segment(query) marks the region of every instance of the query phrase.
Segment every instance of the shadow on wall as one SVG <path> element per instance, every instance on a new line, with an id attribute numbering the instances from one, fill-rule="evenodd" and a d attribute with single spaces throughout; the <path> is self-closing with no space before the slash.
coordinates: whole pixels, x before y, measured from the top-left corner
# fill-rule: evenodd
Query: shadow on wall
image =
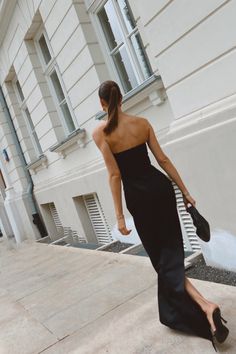
<path id="1" fill-rule="evenodd" d="M 207 265 L 218 268 L 236 272 L 236 235 L 234 235 L 225 230 L 219 229 L 215 229 L 211 231 L 211 239 L 207 244 L 199 238 L 204 258 Z"/>

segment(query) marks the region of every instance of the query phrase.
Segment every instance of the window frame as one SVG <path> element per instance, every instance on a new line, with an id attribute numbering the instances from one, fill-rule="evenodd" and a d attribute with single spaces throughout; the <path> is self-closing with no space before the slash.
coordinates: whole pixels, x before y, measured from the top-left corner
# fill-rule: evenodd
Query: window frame
<path id="1" fill-rule="evenodd" d="M 22 101 L 22 98 L 19 92 L 19 91 L 17 84 L 18 81 L 20 89 L 22 91 L 22 89 L 17 76 L 15 76 L 12 81 L 13 88 L 16 95 L 17 100 L 21 114 L 23 117 L 26 128 L 31 142 L 34 150 L 35 156 L 37 158 L 43 155 L 43 151 L 40 142 L 40 140 L 35 129 L 35 126 L 33 122 L 28 108 L 26 102 L 26 100 L 22 92 L 24 99 Z M 29 123 L 29 118 L 30 118 L 32 125 L 34 128 L 34 132 L 32 131 L 30 121 Z M 28 111 L 29 115 L 29 117 L 27 115 L 26 110 Z M 35 136 L 36 135 L 37 140 L 36 142 Z"/>
<path id="2" fill-rule="evenodd" d="M 30 136 L 32 143 L 37 154 L 37 157 L 39 157 L 43 155 L 43 152 L 38 135 L 36 131 L 35 126 L 33 122 L 28 108 L 26 104 L 24 108 L 23 107 L 23 112 L 27 127 L 28 132 Z M 28 111 L 28 115 L 27 116 L 26 110 Z M 30 118 L 31 122 L 29 120 Z M 35 138 L 36 135 L 36 140 Z M 29 118 L 28 116 L 29 114 Z M 32 127 L 31 125 L 32 123 Z"/>
<path id="3" fill-rule="evenodd" d="M 147 66 L 150 72 L 150 76 L 146 79 L 134 49 L 131 43 L 131 36 L 138 33 L 142 41 L 142 38 L 137 24 L 137 20 L 134 18 L 135 22 L 135 26 L 130 33 L 127 31 L 126 25 L 118 5 L 115 0 L 111 0 L 114 8 L 121 31 L 122 39 L 122 43 L 118 45 L 112 50 L 109 47 L 104 31 L 100 22 L 98 13 L 104 7 L 108 0 L 96 0 L 88 7 L 88 11 L 95 29 L 98 34 L 97 38 L 100 44 L 101 49 L 104 55 L 104 59 L 108 70 L 110 74 L 120 85 L 123 94 L 127 93 L 134 89 L 150 78 L 154 74 L 146 52 L 144 44 L 143 49 Z M 137 82 L 137 86 L 133 87 L 126 92 L 113 59 L 111 54 L 118 52 L 120 47 L 124 46 L 126 50 L 128 56 Z"/>
<path id="4" fill-rule="evenodd" d="M 56 60 L 56 56 L 55 56 L 43 24 L 42 24 L 34 38 L 35 45 L 37 54 L 39 58 L 42 68 L 43 75 L 45 76 L 55 107 L 65 134 L 65 136 L 68 136 L 78 129 L 79 127 L 74 111 L 72 107 L 71 102 L 61 75 L 59 67 Z M 55 71 L 59 81 L 64 97 L 66 103 L 71 117 L 74 128 L 71 132 L 69 129 L 69 126 L 60 106 L 52 80 L 50 76 L 53 72 Z M 50 54 L 52 59 L 46 64 L 44 58 L 39 42 L 42 35 L 43 35 Z"/>

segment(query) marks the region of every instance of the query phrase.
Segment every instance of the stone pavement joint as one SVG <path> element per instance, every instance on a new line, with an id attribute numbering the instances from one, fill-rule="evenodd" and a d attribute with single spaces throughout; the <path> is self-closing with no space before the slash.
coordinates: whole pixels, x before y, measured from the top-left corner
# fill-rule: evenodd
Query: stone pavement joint
<path id="1" fill-rule="evenodd" d="M 214 350 L 211 343 L 207 340 L 170 329 L 159 322 L 159 318 L 157 298 L 157 275 L 148 257 L 99 251 L 45 244 L 27 240 L 18 245 L 11 243 L 4 239 L 0 239 L 0 354 L 108 354 L 147 354 L 196 353 L 213 354 Z M 236 287 L 194 279 L 190 280 L 204 296 L 220 305 L 223 317 L 227 319 L 230 332 L 228 340 L 217 348 L 222 348 L 224 353 L 236 353 L 236 301 Z"/>

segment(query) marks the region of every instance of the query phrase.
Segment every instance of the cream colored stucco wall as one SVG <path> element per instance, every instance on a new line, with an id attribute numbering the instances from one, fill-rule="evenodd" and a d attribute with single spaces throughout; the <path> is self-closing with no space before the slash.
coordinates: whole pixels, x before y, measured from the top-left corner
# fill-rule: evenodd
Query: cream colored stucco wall
<path id="1" fill-rule="evenodd" d="M 165 88 L 166 99 L 160 106 L 154 105 L 148 97 L 129 108 L 128 112 L 147 117 L 153 125 L 163 149 L 173 161 L 190 192 L 196 200 L 198 208 L 210 222 L 212 230 L 219 228 L 226 230 L 236 237 L 236 226 L 234 214 L 236 163 L 235 154 L 236 80 L 234 66 L 236 53 L 235 48 L 235 27 L 234 14 L 236 10 L 236 1 L 229 1 L 161 0 L 129 0 L 130 4 L 135 16 L 154 73 L 160 74 Z M 50 0 L 30 2 L 30 10 L 26 6 L 26 2 L 22 1 L 16 7 L 1 47 L 0 56 L 1 67 L 0 78 L 13 118 L 17 116 L 11 97 L 11 91 L 5 82 L 15 72 L 19 79 L 44 152 L 48 159 L 48 168 L 43 168 L 34 175 L 35 193 L 39 204 L 54 202 L 63 224 L 73 228 L 83 235 L 83 230 L 72 198 L 86 193 L 97 192 L 110 227 L 116 223 L 110 190 L 107 181 L 107 174 L 99 152 L 91 138 L 91 133 L 98 122 L 94 117 L 100 109 L 97 93 L 98 86 L 102 81 L 111 77 L 109 69 L 105 64 L 104 55 L 91 20 L 93 15 L 85 11 L 94 1 Z M 54 152 L 50 152 L 49 148 L 63 137 L 63 131 L 59 124 L 56 110 L 45 80 L 34 46 L 33 38 L 41 21 L 44 25 L 48 36 L 79 127 L 85 128 L 87 133 L 85 148 L 75 145 L 68 150 L 64 159 Z M 9 175 L 9 183 L 16 191 L 24 187 L 19 176 L 12 178 L 7 166 L 4 171 Z M 29 40 L 24 42 L 25 34 Z"/>
<path id="2" fill-rule="evenodd" d="M 212 232 L 212 243 L 203 247 L 207 260 L 211 261 L 210 255 L 217 254 L 218 261 L 214 263 L 221 266 L 225 264 L 227 258 L 232 260 L 232 239 L 236 250 L 235 202 L 236 198 L 235 184 L 236 174 L 235 142 L 236 130 L 236 74 L 234 68 L 236 52 L 234 35 L 236 28 L 234 17 L 236 10 L 236 1 L 230 1 L 148 1 L 148 7 L 146 2 L 131 0 L 131 5 L 140 16 L 140 21 L 146 36 L 151 60 L 158 66 L 174 116 L 174 121 L 170 124 L 168 132 L 161 141 L 165 150 L 175 164 L 190 192 L 197 201 L 197 206 L 204 216 L 209 220 Z M 234 260 L 230 265 L 231 269 L 236 269 L 236 264 Z"/>

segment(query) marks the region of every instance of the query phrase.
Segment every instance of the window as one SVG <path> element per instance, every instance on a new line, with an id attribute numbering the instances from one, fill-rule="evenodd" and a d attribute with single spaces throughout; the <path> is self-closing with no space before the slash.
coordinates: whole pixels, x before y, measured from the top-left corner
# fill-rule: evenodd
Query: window
<path id="1" fill-rule="evenodd" d="M 152 75 L 152 71 L 135 21 L 131 10 L 127 0 L 109 0 L 97 11 L 98 21 L 104 36 L 108 53 L 114 67 L 117 73 L 124 91 L 126 93 L 140 84 Z"/>
<path id="2" fill-rule="evenodd" d="M 49 76 L 53 85 L 54 90 L 57 98 L 58 105 L 64 117 L 67 127 L 68 131 L 71 132 L 75 130 L 75 126 L 68 107 L 60 82 L 57 74 L 55 70 L 53 70 L 50 74 Z"/>
<path id="3" fill-rule="evenodd" d="M 51 58 L 51 56 L 47 45 L 46 42 L 44 35 L 41 35 L 40 40 L 39 38 L 39 42 L 40 48 L 46 65 L 47 64 L 50 62 Z"/>
<path id="4" fill-rule="evenodd" d="M 66 133 L 69 134 L 75 130 L 76 130 L 75 121 L 72 116 L 73 115 L 73 111 L 70 107 L 69 99 L 66 93 L 66 89 L 63 89 L 63 85 L 59 70 L 54 57 L 51 50 L 50 51 L 50 46 L 46 38 L 45 33 L 42 33 L 36 42 L 36 48 L 38 48 L 40 55 L 39 55 L 41 60 L 45 76 L 48 81 L 49 86 L 52 92 L 53 99 L 58 110 L 58 113 L 61 119 L 62 124 Z"/>
<path id="5" fill-rule="evenodd" d="M 38 155 L 42 155 L 42 149 L 36 132 L 35 129 L 33 122 L 32 122 L 30 114 L 27 107 L 24 110 L 26 121 L 27 127 L 32 143 L 37 154 Z"/>
<path id="6" fill-rule="evenodd" d="M 43 154 L 41 146 L 33 123 L 28 109 L 26 105 L 25 99 L 19 82 L 17 79 L 15 82 L 16 94 L 17 98 L 18 96 L 18 101 L 22 115 L 24 118 L 27 130 L 28 133 L 35 152 L 35 154 L 37 157 Z"/>

